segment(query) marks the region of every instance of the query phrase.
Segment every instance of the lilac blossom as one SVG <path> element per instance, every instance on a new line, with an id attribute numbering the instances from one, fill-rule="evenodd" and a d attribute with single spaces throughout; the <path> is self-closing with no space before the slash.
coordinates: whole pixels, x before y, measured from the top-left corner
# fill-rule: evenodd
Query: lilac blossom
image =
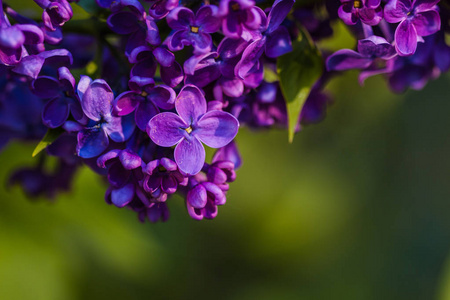
<path id="1" fill-rule="evenodd" d="M 109 145 L 109 138 L 116 142 L 122 142 L 127 140 L 131 135 L 134 129 L 135 125 L 133 121 L 126 117 L 123 118 L 112 115 L 113 109 L 112 103 L 114 99 L 113 92 L 107 83 L 101 79 L 97 79 L 93 81 L 88 76 L 83 76 L 80 81 L 77 88 L 83 111 L 90 120 L 86 127 L 78 133 L 78 137 L 77 153 L 80 157 L 87 158 L 95 157 L 101 154 Z"/>
<path id="2" fill-rule="evenodd" d="M 190 183 L 191 187 L 188 192 L 186 198 L 186 204 L 187 210 L 189 214 L 193 219 L 197 220 L 201 220 L 204 218 L 208 219 L 212 219 L 216 217 L 218 212 L 218 206 L 224 205 L 226 202 L 226 192 L 222 190 L 219 186 L 212 182 L 210 182 L 203 176 L 199 176 L 191 178 Z"/>
<path id="3" fill-rule="evenodd" d="M 130 73 L 130 77 L 137 82 L 139 81 L 143 83 L 153 80 L 157 70 L 158 64 L 160 65 L 160 73 L 162 81 L 169 86 L 173 88 L 183 81 L 184 76 L 182 68 L 175 60 L 174 54 L 165 48 L 161 46 L 154 48 L 147 46 L 142 46 L 134 49 L 129 56 L 130 63 L 134 63 Z"/>
<path id="4" fill-rule="evenodd" d="M 51 31 L 55 31 L 57 27 L 61 27 L 68 21 L 72 18 L 73 12 L 71 7 L 67 0 L 58 0 L 54 1 L 46 0 L 34 0 L 40 7 L 44 9 L 43 13 L 42 18 L 46 27 Z"/>
<path id="5" fill-rule="evenodd" d="M 58 69 L 58 80 L 48 76 L 40 76 L 32 82 L 33 92 L 40 97 L 49 100 L 45 105 L 42 112 L 42 122 L 48 127 L 53 128 L 60 127 L 68 118 L 71 113 L 75 120 L 82 123 L 85 123 L 84 116 L 78 96 L 75 90 L 75 79 L 66 67 L 62 67 Z"/>
<path id="6" fill-rule="evenodd" d="M 166 19 L 169 26 L 176 31 L 168 38 L 168 46 L 171 51 L 178 51 L 184 48 L 185 45 L 192 45 L 196 54 L 205 53 L 211 51 L 212 41 L 210 34 L 219 30 L 220 26 L 220 18 L 217 16 L 218 8 L 212 5 L 207 5 L 200 8 L 195 15 L 190 9 L 183 7 L 177 7 L 168 14 Z"/>
<path id="7" fill-rule="evenodd" d="M 394 47 L 382 37 L 374 36 L 369 37 L 358 41 L 358 52 L 348 49 L 342 49 L 337 51 L 328 57 L 326 64 L 328 70 L 333 71 L 340 71 L 352 69 L 365 69 L 372 65 L 376 59 L 388 60 L 394 57 L 396 54 Z"/>
<path id="8" fill-rule="evenodd" d="M 259 64 L 259 60 L 262 54 L 265 53 L 267 57 L 275 58 L 291 51 L 292 51 L 292 45 L 288 30 L 284 27 L 281 24 L 291 9 L 294 3 L 294 0 L 276 0 L 271 9 L 267 18 L 266 18 L 264 13 L 262 13 L 262 25 L 259 31 L 259 36 L 253 40 L 243 53 L 241 59 L 235 67 L 235 73 L 237 77 L 243 78 L 256 67 L 255 65 Z"/>
<path id="9" fill-rule="evenodd" d="M 382 20 L 383 14 L 382 8 L 380 5 L 382 0 L 340 0 L 342 4 L 339 8 L 338 13 L 339 17 L 343 20 L 345 24 L 350 25 L 355 25 L 359 19 L 365 24 L 373 26 L 378 24 Z"/>
<path id="10" fill-rule="evenodd" d="M 149 14 L 150 16 L 157 20 L 164 18 L 170 11 L 174 9 L 178 6 L 179 2 L 178 0 L 143 0 L 150 3 Z"/>
<path id="11" fill-rule="evenodd" d="M 175 161 L 182 172 L 188 175 L 195 175 L 202 169 L 205 159 L 205 151 L 202 142 L 208 146 L 214 148 L 219 148 L 224 146 L 230 142 L 236 135 L 238 130 L 239 124 L 236 118 L 232 115 L 226 112 L 214 110 L 207 112 L 207 106 L 206 101 L 201 91 L 196 87 L 192 85 L 186 85 L 180 92 L 175 102 L 175 108 L 178 114 L 167 112 L 161 113 L 153 117 L 148 124 L 147 133 L 155 144 L 164 147 L 171 147 L 176 145 L 174 152 Z"/>
<path id="12" fill-rule="evenodd" d="M 414 54 L 416 50 L 418 42 L 423 40 L 422 37 L 430 35 L 436 32 L 440 29 L 441 23 L 440 17 L 436 5 L 440 0 L 390 0 L 386 5 L 384 9 L 384 16 L 387 22 L 392 23 L 399 23 L 395 32 L 395 47 L 399 55 L 404 56 L 408 56 Z"/>
<path id="13" fill-rule="evenodd" d="M 71 65 L 73 61 L 72 54 L 68 50 L 64 49 L 57 49 L 45 51 L 35 55 L 30 55 L 23 58 L 12 70 L 14 72 L 21 75 L 27 76 L 31 78 L 36 79 L 41 73 L 45 68 L 49 68 L 53 70 L 56 70 L 61 67 L 67 67 Z"/>
<path id="14" fill-rule="evenodd" d="M 140 156 L 128 149 L 120 150 L 115 149 L 108 152 L 98 158 L 97 165 L 102 168 L 108 167 L 108 173 L 107 177 L 110 184 L 111 185 L 106 194 L 105 197 L 108 203 L 111 203 L 118 207 L 124 207 L 133 200 L 136 190 L 136 186 L 143 176 L 142 171 L 144 164 Z"/>
<path id="15" fill-rule="evenodd" d="M 148 43 L 155 46 L 159 45 L 161 41 L 158 28 L 153 19 L 147 15 L 141 3 L 136 0 L 120 1 L 119 3 L 113 5 L 112 14 L 108 17 L 107 22 L 108 26 L 115 32 L 122 35 L 129 35 L 124 53 L 129 57 L 134 49 L 140 46 L 144 46 Z"/>
<path id="16" fill-rule="evenodd" d="M 131 78 L 129 85 L 132 91 L 127 91 L 121 94 L 115 99 L 114 104 L 115 111 L 118 116 L 123 116 L 135 112 L 135 121 L 138 128 L 145 132 L 149 120 L 155 115 L 159 113 L 158 107 L 167 110 L 173 109 L 176 95 L 175 91 L 170 87 L 162 85 L 154 86 L 153 80 L 149 79 L 147 83 L 140 80 L 132 81 L 136 78 Z"/>
<path id="17" fill-rule="evenodd" d="M 167 200 L 168 195 L 175 193 L 177 190 L 179 185 L 186 186 L 188 182 L 188 177 L 183 176 L 179 171 L 176 163 L 170 159 L 163 157 L 163 158 L 154 160 L 148 163 L 144 169 L 145 177 L 144 176 L 143 189 L 159 202 L 163 202 Z"/>
<path id="18" fill-rule="evenodd" d="M 243 32 L 257 30 L 261 26 L 262 18 L 260 12 L 257 10 L 260 8 L 255 7 L 255 2 L 251 0 L 221 0 L 219 7 L 219 12 L 220 16 L 223 16 L 222 23 L 222 29 L 225 36 L 231 38 L 236 39 L 250 35 Z"/>
<path id="19" fill-rule="evenodd" d="M 244 79 L 236 77 L 234 73 L 234 67 L 241 58 L 241 54 L 249 43 L 242 39 L 236 39 L 224 38 L 218 47 L 217 52 L 213 52 L 198 56 L 193 56 L 185 62 L 184 67 L 186 75 L 185 80 L 185 84 L 194 84 L 201 88 L 217 80 L 216 85 L 216 93 L 220 90 L 220 95 L 215 95 L 218 100 L 222 98 L 222 93 L 230 97 L 240 97 L 244 92 L 245 86 L 252 88 L 256 88 L 262 80 L 263 74 L 263 68 L 256 68 L 247 74 Z"/>
<path id="20" fill-rule="evenodd" d="M 4 14 L 2 9 L 0 9 L 0 62 L 6 65 L 11 66 L 18 64 L 23 57 L 27 55 L 27 50 L 23 47 L 26 45 L 41 45 L 44 40 L 44 35 L 42 31 L 38 26 L 31 24 L 16 24 L 11 26 L 10 22 Z M 1 0 L 0 5 L 2 5 Z"/>
<path id="21" fill-rule="evenodd" d="M 141 222 L 145 222 L 146 218 L 147 219 L 152 223 L 154 223 L 160 220 L 163 222 L 167 221 L 169 217 L 169 211 L 166 203 L 165 202 L 157 203 L 159 202 L 155 203 L 151 203 L 148 207 L 144 207 L 136 209 L 134 209 L 138 211 L 138 217 Z"/>

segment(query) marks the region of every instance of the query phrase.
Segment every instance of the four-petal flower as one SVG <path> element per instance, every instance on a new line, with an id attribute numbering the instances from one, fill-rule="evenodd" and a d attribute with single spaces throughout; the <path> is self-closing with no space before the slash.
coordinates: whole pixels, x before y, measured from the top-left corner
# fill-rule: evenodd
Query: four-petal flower
<path id="1" fill-rule="evenodd" d="M 147 129 L 147 133 L 155 144 L 164 147 L 171 147 L 176 145 L 174 153 L 175 161 L 181 171 L 187 175 L 195 175 L 202 169 L 205 159 L 205 151 L 201 142 L 212 148 L 219 148 L 224 146 L 231 142 L 238 132 L 239 122 L 234 116 L 226 112 L 215 110 L 207 112 L 207 105 L 206 100 L 200 89 L 192 85 L 186 85 L 180 92 L 175 102 L 175 107 L 178 114 L 170 112 L 163 112 L 153 117 L 149 122 Z"/>

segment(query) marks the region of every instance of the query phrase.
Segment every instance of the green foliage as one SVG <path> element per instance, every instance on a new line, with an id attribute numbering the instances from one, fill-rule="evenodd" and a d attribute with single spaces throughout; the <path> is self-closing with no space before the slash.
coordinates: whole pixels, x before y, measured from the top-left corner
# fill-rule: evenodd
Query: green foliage
<path id="1" fill-rule="evenodd" d="M 302 30 L 297 40 L 293 42 L 293 51 L 278 58 L 277 69 L 279 76 L 281 89 L 287 105 L 288 119 L 289 142 L 293 141 L 295 131 L 300 113 L 314 83 L 318 80 L 322 73 L 323 64 L 320 53 L 308 35 Z"/>
<path id="2" fill-rule="evenodd" d="M 65 130 L 59 127 L 60 128 L 50 129 L 49 128 L 46 134 L 43 138 L 38 144 L 34 150 L 32 154 L 32 157 L 34 157 L 38 154 L 44 149 L 55 141 L 64 131 Z"/>

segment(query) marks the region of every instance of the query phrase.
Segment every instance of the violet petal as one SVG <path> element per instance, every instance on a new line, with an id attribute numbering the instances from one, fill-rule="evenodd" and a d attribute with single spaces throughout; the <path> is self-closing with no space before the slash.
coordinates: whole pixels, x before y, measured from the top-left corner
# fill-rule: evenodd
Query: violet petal
<path id="1" fill-rule="evenodd" d="M 229 113 L 221 111 L 210 111 L 202 116 L 198 122 L 198 127 L 195 134 L 200 140 L 208 146 L 214 148 L 218 148 L 222 147 L 226 145 L 233 140 L 237 133 L 238 132 L 239 124 L 238 120 L 232 115 Z"/>
<path id="2" fill-rule="evenodd" d="M 190 139 L 182 139 L 180 143 L 175 147 L 174 156 L 176 162 L 180 170 L 185 174 L 190 175 L 194 175 L 200 172 L 204 164 L 205 160 L 205 150 L 201 142 L 196 138 L 194 137 Z"/>
<path id="3" fill-rule="evenodd" d="M 169 112 L 165 112 L 156 115 L 148 122 L 147 132 L 150 137 L 154 143 L 160 146 L 165 147 L 170 147 L 175 145 L 181 141 L 184 137 L 184 129 L 182 128 L 187 128 L 189 125 L 184 122 L 179 116 L 173 113 Z"/>

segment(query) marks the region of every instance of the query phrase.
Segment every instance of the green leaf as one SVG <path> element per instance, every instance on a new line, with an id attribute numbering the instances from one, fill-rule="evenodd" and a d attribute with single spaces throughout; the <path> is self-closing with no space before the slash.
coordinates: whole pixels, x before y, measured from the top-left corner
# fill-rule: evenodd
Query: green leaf
<path id="1" fill-rule="evenodd" d="M 321 76 L 323 69 L 323 62 L 320 53 L 306 32 L 301 29 L 298 39 L 293 42 L 293 51 L 286 54 L 278 58 L 277 65 L 277 71 L 279 75 L 281 89 L 286 102 L 288 117 L 288 128 L 289 142 L 292 143 L 294 136 L 300 113 L 313 85 Z"/>
<path id="2" fill-rule="evenodd" d="M 39 143 L 34 150 L 32 154 L 32 157 L 34 157 L 38 154 L 44 149 L 55 141 L 61 134 L 65 132 L 62 128 L 57 128 L 53 129 L 49 129 L 43 138 Z"/>

